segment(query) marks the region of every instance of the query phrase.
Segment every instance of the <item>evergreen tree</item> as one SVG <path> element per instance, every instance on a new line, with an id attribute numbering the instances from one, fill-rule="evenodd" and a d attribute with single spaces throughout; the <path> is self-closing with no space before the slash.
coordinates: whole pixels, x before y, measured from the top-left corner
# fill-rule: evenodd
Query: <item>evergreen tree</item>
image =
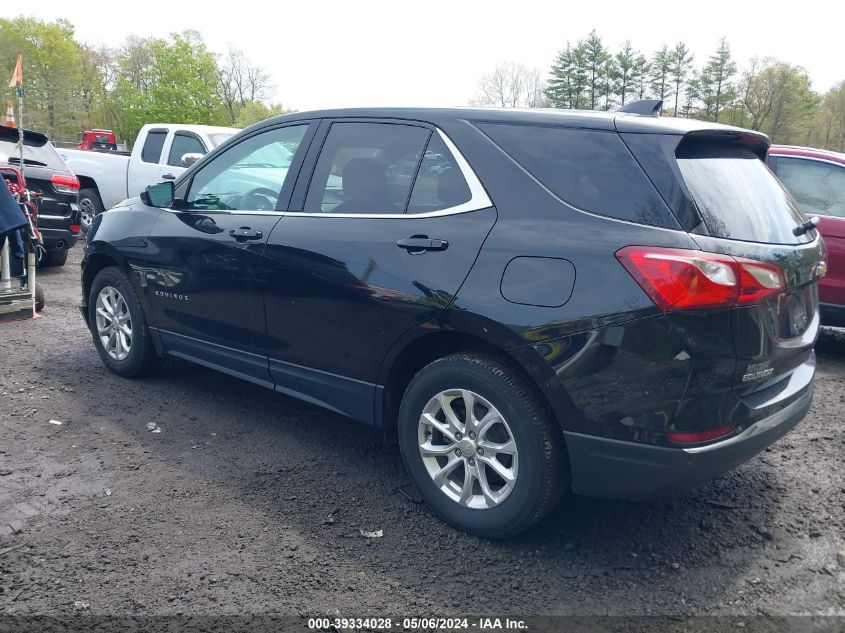
<path id="1" fill-rule="evenodd" d="M 721 38 L 718 48 L 714 54 L 710 56 L 707 63 L 702 70 L 698 87 L 700 99 L 703 101 L 705 119 L 709 120 L 718 121 L 723 107 L 733 101 L 736 97 L 736 89 L 731 80 L 736 73 L 736 65 L 732 58 L 730 48 L 725 39 Z"/>
<path id="2" fill-rule="evenodd" d="M 690 76 L 693 68 L 693 56 L 684 42 L 678 42 L 669 55 L 669 75 L 674 88 L 674 113 L 677 116 L 683 86 Z"/>
<path id="3" fill-rule="evenodd" d="M 671 81 L 670 74 L 672 63 L 672 55 L 667 46 L 665 44 L 653 54 L 650 70 L 651 90 L 653 95 L 665 103 L 670 92 L 670 85 Z"/>

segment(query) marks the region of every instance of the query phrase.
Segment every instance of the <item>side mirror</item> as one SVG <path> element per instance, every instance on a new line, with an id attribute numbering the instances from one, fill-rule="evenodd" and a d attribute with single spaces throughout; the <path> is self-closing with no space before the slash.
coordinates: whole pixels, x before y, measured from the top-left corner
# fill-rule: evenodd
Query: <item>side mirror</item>
<path id="1" fill-rule="evenodd" d="M 181 166 L 185 167 L 189 167 L 195 163 L 201 158 L 202 158 L 203 154 L 199 153 L 184 153 L 181 158 Z"/>
<path id="2" fill-rule="evenodd" d="M 175 195 L 174 182 L 163 182 L 157 184 L 149 185 L 141 195 L 142 201 L 147 205 L 160 208 L 170 208 L 173 204 Z"/>

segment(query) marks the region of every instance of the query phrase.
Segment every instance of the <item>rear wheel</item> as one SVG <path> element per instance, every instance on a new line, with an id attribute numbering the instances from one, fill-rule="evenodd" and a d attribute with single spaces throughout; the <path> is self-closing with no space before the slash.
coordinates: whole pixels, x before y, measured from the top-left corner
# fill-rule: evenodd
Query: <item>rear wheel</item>
<path id="1" fill-rule="evenodd" d="M 45 267 L 51 267 L 64 266 L 67 260 L 68 254 L 68 249 L 63 248 L 58 250 L 49 251 L 45 253 L 39 264 Z"/>
<path id="2" fill-rule="evenodd" d="M 103 362 L 112 372 L 125 377 L 137 377 L 147 374 L 157 367 L 161 360 L 155 352 L 146 319 L 134 289 L 125 274 L 118 267 L 109 267 L 100 271 L 94 279 L 88 298 L 88 320 L 95 346 Z"/>
<path id="3" fill-rule="evenodd" d="M 485 537 L 504 538 L 521 532 L 542 518 L 553 508 L 567 488 L 569 471 L 561 432 L 529 385 L 514 371 L 494 359 L 470 354 L 454 354 L 435 361 L 421 370 L 408 386 L 400 408 L 399 425 L 400 447 L 407 470 L 423 496 L 440 516 L 455 527 Z"/>
<path id="4" fill-rule="evenodd" d="M 97 191 L 92 188 L 82 188 L 79 193 L 79 199 L 78 203 L 80 211 L 80 220 L 82 231 L 87 233 L 91 226 L 95 217 L 103 212 L 104 208 L 100 197 Z"/>

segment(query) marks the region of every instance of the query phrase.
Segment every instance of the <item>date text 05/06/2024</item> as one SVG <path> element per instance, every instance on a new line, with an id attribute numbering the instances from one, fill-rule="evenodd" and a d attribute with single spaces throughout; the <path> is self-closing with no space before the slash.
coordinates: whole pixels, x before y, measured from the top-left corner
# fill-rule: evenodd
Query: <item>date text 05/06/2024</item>
<path id="1" fill-rule="evenodd" d="M 527 630 L 527 625 L 524 620 L 507 618 L 491 617 L 462 618 L 414 617 L 393 618 L 389 617 L 346 618 L 332 617 L 316 617 L 308 619 L 308 629 L 312 631 L 351 630 L 359 629 L 373 631 L 450 631 L 471 630 L 483 632 L 501 630 Z"/>

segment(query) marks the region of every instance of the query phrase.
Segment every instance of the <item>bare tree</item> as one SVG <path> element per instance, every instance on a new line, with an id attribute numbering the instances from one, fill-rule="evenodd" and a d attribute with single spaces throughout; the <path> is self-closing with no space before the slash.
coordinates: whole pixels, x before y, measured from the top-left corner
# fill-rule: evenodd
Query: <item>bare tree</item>
<path id="1" fill-rule="evenodd" d="M 509 62 L 499 62 L 492 72 L 481 79 L 477 96 L 470 103 L 485 107 L 543 107 L 545 103 L 544 91 L 545 86 L 539 70 L 535 68 L 528 68 L 521 63 Z"/>
<path id="2" fill-rule="evenodd" d="M 235 122 L 239 111 L 243 106 L 250 102 L 258 101 L 266 97 L 272 86 L 270 74 L 264 69 L 252 63 L 241 50 L 230 45 L 218 66 L 218 97 L 225 107 L 231 124 Z"/>

